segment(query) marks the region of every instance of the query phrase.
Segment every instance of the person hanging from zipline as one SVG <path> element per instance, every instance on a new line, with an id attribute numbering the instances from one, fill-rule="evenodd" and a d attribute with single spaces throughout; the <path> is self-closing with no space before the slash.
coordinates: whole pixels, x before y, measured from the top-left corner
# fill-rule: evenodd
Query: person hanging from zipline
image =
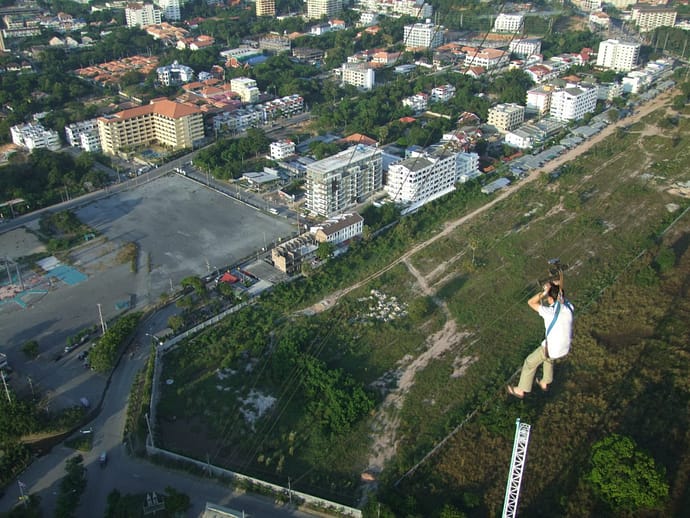
<path id="1" fill-rule="evenodd" d="M 574 307 L 565 297 L 563 289 L 563 273 L 556 259 L 554 263 L 558 268 L 559 278 L 546 283 L 541 291 L 533 296 L 528 301 L 528 305 L 543 318 L 545 326 L 545 337 L 538 348 L 531 353 L 524 361 L 518 386 L 507 386 L 507 392 L 511 395 L 521 399 L 531 391 L 537 369 L 542 364 L 542 378 L 536 381 L 542 391 L 547 391 L 553 380 L 553 361 L 566 356 L 570 349 L 574 311 Z"/>

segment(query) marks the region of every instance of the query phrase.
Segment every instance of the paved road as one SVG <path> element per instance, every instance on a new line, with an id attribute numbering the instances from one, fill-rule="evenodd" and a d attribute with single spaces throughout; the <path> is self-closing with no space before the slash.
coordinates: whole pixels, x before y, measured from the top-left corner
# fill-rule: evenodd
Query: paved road
<path id="1" fill-rule="evenodd" d="M 216 503 L 247 512 L 256 517 L 304 517 L 313 516 L 290 507 L 278 505 L 269 499 L 234 491 L 220 484 L 181 472 L 171 470 L 129 456 L 122 441 L 125 423 L 127 400 L 134 377 L 145 365 L 151 339 L 147 334 L 154 334 L 167 327 L 167 319 L 173 308 L 158 312 L 141 325 L 135 340 L 142 345 L 131 358 L 126 353 L 114 374 L 100 413 L 88 426 L 92 428 L 94 436 L 94 447 L 90 452 L 83 454 L 88 480 L 86 490 L 82 496 L 78 516 L 89 517 L 103 516 L 108 495 L 115 487 L 123 493 L 137 493 L 147 491 L 164 492 L 166 486 L 171 486 L 191 496 L 193 507 L 188 516 L 198 516 L 207 501 Z M 48 454 L 36 460 L 19 478 L 27 487 L 28 493 L 40 495 L 45 514 L 50 515 L 55 506 L 60 480 L 64 475 L 65 461 L 76 453 L 73 449 L 60 445 Z M 12 484 L 0 502 L 0 511 L 6 511 L 18 502 L 19 494 L 18 484 Z M 107 452 L 109 461 L 104 469 L 99 466 L 98 459 L 101 452 Z"/>

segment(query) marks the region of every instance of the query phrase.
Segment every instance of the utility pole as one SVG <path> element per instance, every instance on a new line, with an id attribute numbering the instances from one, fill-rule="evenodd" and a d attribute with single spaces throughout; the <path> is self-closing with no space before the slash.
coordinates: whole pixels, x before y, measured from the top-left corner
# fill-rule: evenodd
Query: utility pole
<path id="1" fill-rule="evenodd" d="M 101 309 L 101 305 L 102 304 L 98 303 L 97 304 L 102 331 L 102 335 L 103 333 L 104 335 L 107 330 L 107 326 L 103 318 L 102 312 Z"/>
<path id="2" fill-rule="evenodd" d="M 8 402 L 11 404 L 11 398 L 7 385 L 5 378 L 4 370 L 0 370 L 0 376 L 1 376 L 5 391 Z"/>

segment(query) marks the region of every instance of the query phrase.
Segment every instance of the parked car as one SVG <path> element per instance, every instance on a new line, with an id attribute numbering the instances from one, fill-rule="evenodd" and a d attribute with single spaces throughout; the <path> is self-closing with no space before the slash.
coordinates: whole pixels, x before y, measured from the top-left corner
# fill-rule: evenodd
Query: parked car
<path id="1" fill-rule="evenodd" d="M 106 452 L 102 452 L 99 457 L 99 463 L 101 467 L 102 468 L 104 468 L 106 466 L 107 462 L 107 454 Z"/>

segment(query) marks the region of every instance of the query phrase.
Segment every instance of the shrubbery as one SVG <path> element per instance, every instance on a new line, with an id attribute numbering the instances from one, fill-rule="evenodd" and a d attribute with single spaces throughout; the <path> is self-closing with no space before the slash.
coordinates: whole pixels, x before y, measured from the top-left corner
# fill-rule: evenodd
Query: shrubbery
<path id="1" fill-rule="evenodd" d="M 93 368 L 99 372 L 106 372 L 110 370 L 114 367 L 118 354 L 125 343 L 134 331 L 142 314 L 138 312 L 126 315 L 122 317 L 113 325 L 106 332 L 98 341 L 89 354 L 89 360 Z"/>

